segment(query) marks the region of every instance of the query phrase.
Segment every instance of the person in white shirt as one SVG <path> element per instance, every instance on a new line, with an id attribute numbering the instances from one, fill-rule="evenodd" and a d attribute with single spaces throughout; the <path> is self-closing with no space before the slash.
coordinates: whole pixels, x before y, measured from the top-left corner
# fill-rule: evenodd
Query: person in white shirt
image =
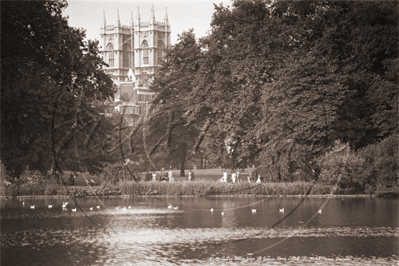
<path id="1" fill-rule="evenodd" d="M 233 183 L 237 182 L 236 181 L 236 173 L 233 172 L 231 176 L 232 182 Z"/>
<path id="2" fill-rule="evenodd" d="M 256 182 L 257 183 L 261 183 L 261 178 L 259 174 Z"/>
<path id="3" fill-rule="evenodd" d="M 168 173 L 169 182 L 173 182 L 174 180 L 172 170 L 170 169 Z"/>
<path id="4" fill-rule="evenodd" d="M 221 179 L 220 178 L 220 182 L 227 182 L 227 174 L 226 170 L 223 170 L 223 175 Z"/>
<path id="5" fill-rule="evenodd" d="M 155 183 L 156 179 L 156 173 L 153 173 L 152 176 L 152 181 L 154 181 Z"/>

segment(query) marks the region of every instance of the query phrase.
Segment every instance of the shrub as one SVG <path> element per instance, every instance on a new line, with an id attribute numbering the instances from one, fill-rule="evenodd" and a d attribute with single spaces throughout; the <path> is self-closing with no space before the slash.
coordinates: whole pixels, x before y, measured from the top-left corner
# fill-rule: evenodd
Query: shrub
<path id="1" fill-rule="evenodd" d="M 138 174 L 136 165 L 133 163 L 123 164 L 125 163 L 117 163 L 113 164 L 110 164 L 105 167 L 103 171 L 105 184 L 115 185 L 121 182 L 125 181 L 134 180 L 135 177 L 137 181 L 140 181 L 140 177 Z"/>
<path id="2" fill-rule="evenodd" d="M 394 134 L 385 139 L 380 142 L 366 147 L 358 151 L 358 155 L 366 161 L 366 165 L 370 172 L 370 174 L 364 181 L 365 184 L 370 187 L 377 187 L 381 189 L 393 187 L 398 187 L 399 171 L 398 140 L 399 136 L 398 134 Z"/>
<path id="3" fill-rule="evenodd" d="M 366 160 L 361 156 L 350 150 L 349 144 L 345 144 L 338 140 L 337 140 L 333 148 L 320 157 L 316 158 L 316 162 L 320 170 L 319 180 L 325 182 L 332 184 L 339 182 L 342 187 L 344 188 L 352 184 L 358 184 L 364 188 L 364 180 L 368 179 L 370 175 L 370 170 L 367 166 Z M 358 186 L 356 190 L 360 189 Z"/>

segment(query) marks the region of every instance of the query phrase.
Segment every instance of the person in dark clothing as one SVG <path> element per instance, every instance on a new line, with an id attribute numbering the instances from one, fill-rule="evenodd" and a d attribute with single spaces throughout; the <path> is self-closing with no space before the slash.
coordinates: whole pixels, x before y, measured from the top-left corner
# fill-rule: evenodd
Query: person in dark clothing
<path id="1" fill-rule="evenodd" d="M 190 170 L 191 174 L 191 181 L 194 181 L 195 177 L 194 172 L 193 170 Z"/>
<path id="2" fill-rule="evenodd" d="M 145 182 L 147 182 L 152 180 L 152 172 L 148 171 L 147 172 L 145 176 Z"/>
<path id="3" fill-rule="evenodd" d="M 70 186 L 74 186 L 75 176 L 76 175 L 72 172 L 71 171 L 70 180 Z"/>

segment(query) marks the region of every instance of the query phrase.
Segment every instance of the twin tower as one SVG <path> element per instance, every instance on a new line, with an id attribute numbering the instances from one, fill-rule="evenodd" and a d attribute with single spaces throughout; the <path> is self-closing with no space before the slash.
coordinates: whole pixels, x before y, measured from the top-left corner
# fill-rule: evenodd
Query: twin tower
<path id="1" fill-rule="evenodd" d="M 131 12 L 130 25 L 121 25 L 119 15 L 119 9 L 117 12 L 117 18 L 114 25 L 108 25 L 106 21 L 105 10 L 102 26 L 101 24 L 100 51 L 103 56 L 104 60 L 109 66 L 105 70 L 112 75 L 115 83 L 119 86 L 125 82 L 134 83 L 134 87 L 147 87 L 149 82 L 160 67 L 166 48 L 171 45 L 171 30 L 166 9 L 165 10 L 165 16 L 163 22 L 157 22 L 155 19 L 154 7 L 152 5 L 150 21 L 141 21 L 139 8 L 135 21 L 133 18 L 133 12 Z"/>

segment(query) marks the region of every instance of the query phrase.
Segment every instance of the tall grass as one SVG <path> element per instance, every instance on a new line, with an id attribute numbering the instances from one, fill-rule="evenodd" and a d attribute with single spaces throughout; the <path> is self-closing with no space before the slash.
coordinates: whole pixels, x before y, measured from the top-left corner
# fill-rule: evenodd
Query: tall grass
<path id="1" fill-rule="evenodd" d="M 57 195 L 57 192 L 63 188 L 63 186 L 61 185 L 56 184 L 55 182 L 50 181 L 48 182 L 43 182 L 39 184 L 22 184 L 18 185 L 16 184 L 12 184 L 6 187 L 5 190 L 5 195 L 8 196 L 14 196 L 27 195 L 31 196 L 46 195 Z"/>
<path id="2" fill-rule="evenodd" d="M 119 183 L 118 187 L 120 188 L 123 195 L 161 195 L 165 196 L 194 195 L 305 195 L 309 190 L 312 187 L 310 194 L 313 195 L 323 195 L 330 194 L 333 190 L 335 186 L 320 183 L 312 184 L 314 183 L 301 181 L 289 183 L 274 183 L 270 182 L 258 184 L 245 182 L 239 183 L 225 183 L 201 180 L 201 181 L 190 182 L 186 181 L 180 182 L 142 182 L 138 183 L 133 181 L 126 181 Z M 340 191 L 335 191 L 335 194 Z"/>

